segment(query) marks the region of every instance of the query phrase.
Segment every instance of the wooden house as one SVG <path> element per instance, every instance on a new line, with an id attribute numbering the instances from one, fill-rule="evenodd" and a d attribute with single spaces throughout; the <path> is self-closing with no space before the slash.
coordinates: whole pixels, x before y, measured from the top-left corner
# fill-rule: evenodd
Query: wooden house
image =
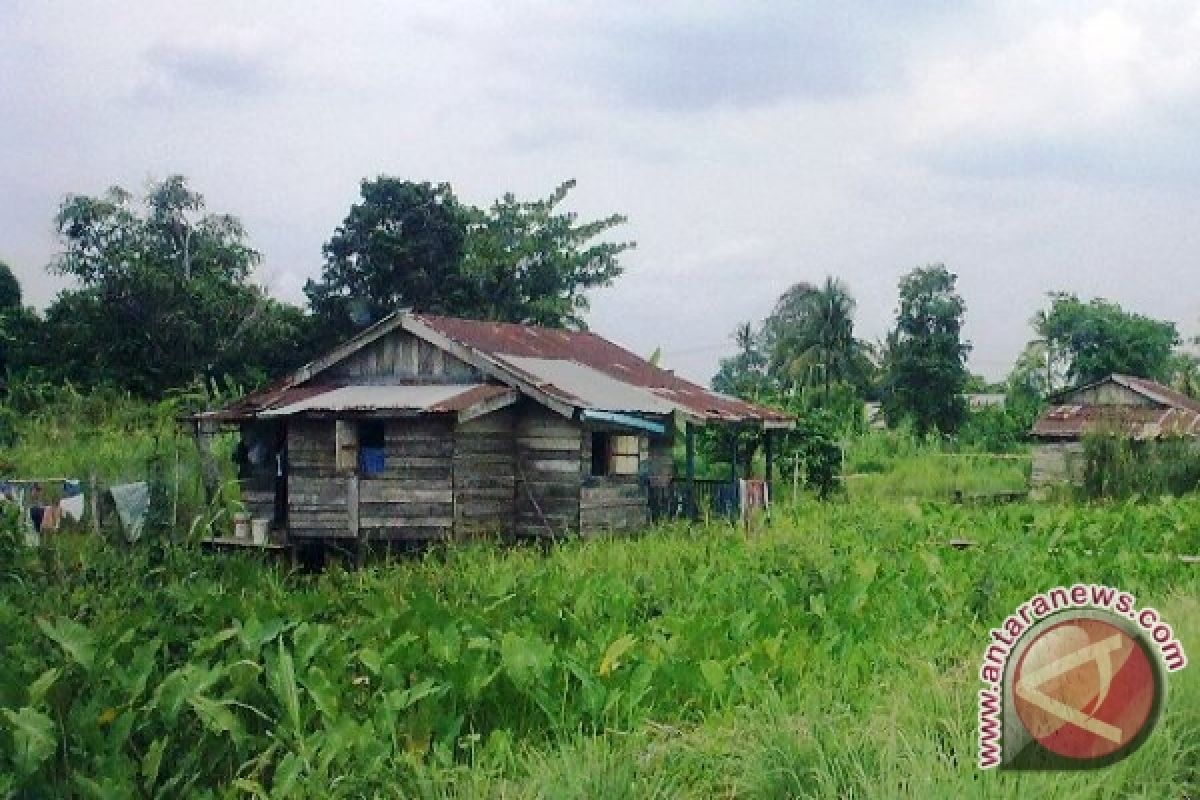
<path id="1" fill-rule="evenodd" d="M 1108 433 L 1141 441 L 1173 437 L 1200 437 L 1200 402 L 1168 387 L 1147 379 L 1121 374 L 1112 374 L 1104 379 L 1060 393 L 1035 422 L 1031 432 L 1035 442 L 1033 450 L 1032 484 L 1035 489 L 1066 482 L 1078 482 L 1082 475 L 1083 437 L 1092 433 Z"/>
<path id="2" fill-rule="evenodd" d="M 694 431 L 703 425 L 762 430 L 770 462 L 771 431 L 792 427 L 794 421 L 779 412 L 706 390 L 646 361 L 593 333 L 475 321 L 397 312 L 289 376 L 226 407 L 194 417 L 201 450 L 220 426 L 237 426 L 243 435 L 237 451 L 244 503 L 252 517 L 271 520 L 275 539 L 287 542 L 345 537 L 363 543 L 463 538 L 486 534 L 536 538 L 635 529 L 648 523 L 651 493 L 675 482 L 673 451 L 677 427 L 685 428 L 688 454 L 684 486 L 694 479 Z"/>

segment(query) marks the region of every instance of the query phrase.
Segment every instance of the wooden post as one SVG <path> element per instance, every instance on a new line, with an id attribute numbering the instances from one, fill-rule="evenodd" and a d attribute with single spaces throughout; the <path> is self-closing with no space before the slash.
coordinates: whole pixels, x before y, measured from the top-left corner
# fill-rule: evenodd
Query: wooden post
<path id="1" fill-rule="evenodd" d="M 698 519 L 698 507 L 695 496 L 695 425 L 690 421 L 685 423 L 685 446 L 687 494 L 687 513 L 690 519 L 694 520 Z"/>
<path id="2" fill-rule="evenodd" d="M 347 493 L 348 531 L 357 543 L 356 562 L 360 567 L 364 562 L 365 558 L 365 542 L 361 533 L 359 513 L 359 501 L 360 489 L 359 478 L 356 474 L 348 478 Z"/>
<path id="3" fill-rule="evenodd" d="M 764 429 L 763 436 L 763 441 L 765 460 L 765 482 L 769 486 L 774 478 L 774 458 L 773 447 L 774 439 L 773 432 L 768 429 Z"/>
<path id="4" fill-rule="evenodd" d="M 735 425 L 731 429 L 730 441 L 731 443 L 731 465 L 730 478 L 731 482 L 736 482 L 738 478 L 738 431 Z"/>
<path id="5" fill-rule="evenodd" d="M 93 470 L 89 477 L 89 496 L 91 519 L 93 531 L 98 537 L 101 533 L 99 511 L 100 506 L 99 501 L 99 489 L 96 474 Z"/>

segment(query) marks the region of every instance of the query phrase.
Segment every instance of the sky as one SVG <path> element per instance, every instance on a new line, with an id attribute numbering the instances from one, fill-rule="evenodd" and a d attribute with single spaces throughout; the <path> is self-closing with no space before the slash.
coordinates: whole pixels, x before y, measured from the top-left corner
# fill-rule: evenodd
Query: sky
<path id="1" fill-rule="evenodd" d="M 322 246 L 355 200 L 360 180 L 380 175 L 450 183 L 461 200 L 483 207 L 507 191 L 524 198 L 545 197 L 566 178 L 579 181 L 567 203 L 585 219 L 621 212 L 630 220 L 615 236 L 636 241 L 614 286 L 592 292 L 591 328 L 645 356 L 661 347 L 665 367 L 707 383 L 741 321 L 761 321 L 787 286 L 839 276 L 857 298 L 857 333 L 880 340 L 894 321 L 898 279 L 913 267 L 942 262 L 960 277 L 973 370 L 1000 379 L 1033 333 L 1028 322 L 1052 290 L 1109 298 L 1132 310 L 1177 322 L 1188 338 L 1200 330 L 1200 46 L 1200 6 L 1181 2 L 785 2 L 273 2 L 71 2 L 0 0 L 0 256 L 19 275 L 28 303 L 43 309 L 67 283 L 44 269 L 59 248 L 51 220 L 66 194 L 97 194 L 116 184 L 139 194 L 152 180 L 183 173 L 213 211 L 239 216 L 263 259 L 254 279 L 282 299 L 301 303 L 304 280 L 320 275 Z"/>

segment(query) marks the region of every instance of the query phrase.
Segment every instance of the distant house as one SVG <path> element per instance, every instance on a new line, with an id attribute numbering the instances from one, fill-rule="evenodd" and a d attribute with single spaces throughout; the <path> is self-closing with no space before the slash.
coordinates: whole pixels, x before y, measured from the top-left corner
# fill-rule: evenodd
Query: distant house
<path id="1" fill-rule="evenodd" d="M 966 393 L 963 397 L 969 410 L 974 411 L 991 408 L 994 409 L 1003 410 L 1006 405 L 1006 395 L 1003 393 Z"/>
<path id="2" fill-rule="evenodd" d="M 770 458 L 772 431 L 793 427 L 793 420 L 780 412 L 709 391 L 656 366 L 593 333 L 485 322 L 397 312 L 287 377 L 220 410 L 195 416 L 199 442 L 222 426 L 239 428 L 243 440 L 238 449 L 243 501 L 252 517 L 271 520 L 274 540 L 289 543 L 334 538 L 367 543 L 462 538 L 484 533 L 532 537 L 633 529 L 647 524 L 651 491 L 675 480 L 673 452 L 678 421 L 686 430 L 688 480 L 694 480 L 694 430 L 713 425 L 762 431 Z"/>
<path id="3" fill-rule="evenodd" d="M 1032 483 L 1035 488 L 1063 482 L 1079 481 L 1083 449 L 1082 438 L 1089 433 L 1110 433 L 1138 440 L 1150 440 L 1173 436 L 1200 437 L 1200 402 L 1174 390 L 1150 380 L 1121 374 L 1112 374 L 1102 380 L 1060 393 L 1035 422 L 1031 432 L 1036 442 L 1033 453 Z"/>

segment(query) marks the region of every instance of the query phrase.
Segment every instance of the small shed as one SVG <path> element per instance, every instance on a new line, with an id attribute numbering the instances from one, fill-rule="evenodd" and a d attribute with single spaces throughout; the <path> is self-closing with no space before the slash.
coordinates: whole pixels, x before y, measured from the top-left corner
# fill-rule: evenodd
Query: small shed
<path id="1" fill-rule="evenodd" d="M 1060 393 L 1035 422 L 1031 432 L 1035 440 L 1032 468 L 1032 484 L 1035 489 L 1066 482 L 1078 482 L 1081 477 L 1084 436 L 1091 433 L 1110 433 L 1141 441 L 1173 436 L 1200 437 L 1200 402 L 1168 387 L 1148 379 L 1114 373 L 1101 380 Z"/>
<path id="2" fill-rule="evenodd" d="M 193 417 L 202 452 L 220 427 L 237 427 L 242 435 L 237 454 L 243 501 L 252 517 L 270 519 L 278 542 L 348 538 L 363 543 L 436 540 L 490 534 L 529 538 L 635 529 L 648 523 L 654 492 L 681 483 L 694 500 L 694 432 L 701 425 L 756 429 L 764 436 L 770 474 L 772 432 L 793 427 L 793 420 L 782 413 L 704 389 L 593 333 L 397 312 L 287 377 L 226 407 Z M 675 476 L 673 451 L 679 426 L 686 430 L 686 475 Z"/>

